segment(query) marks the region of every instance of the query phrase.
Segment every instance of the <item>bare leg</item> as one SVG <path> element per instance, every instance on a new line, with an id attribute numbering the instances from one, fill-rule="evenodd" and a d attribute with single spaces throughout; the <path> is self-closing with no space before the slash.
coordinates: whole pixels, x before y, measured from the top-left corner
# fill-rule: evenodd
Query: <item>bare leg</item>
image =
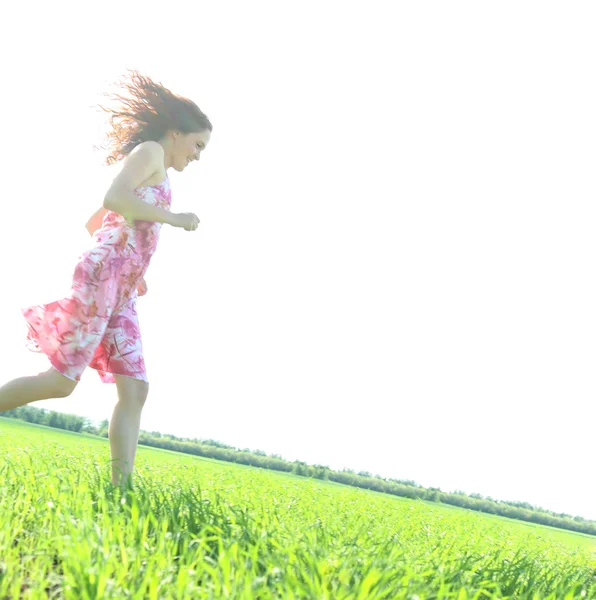
<path id="1" fill-rule="evenodd" d="M 120 375 L 115 375 L 118 394 L 118 401 L 115 407 L 109 424 L 108 433 L 110 443 L 112 459 L 112 483 L 116 486 L 125 487 L 132 484 L 132 475 L 140 428 L 141 414 L 148 392 L 148 384 L 143 381 Z"/>
<path id="2" fill-rule="evenodd" d="M 54 398 L 61 398 L 69 396 L 75 388 L 78 382 L 72 380 L 59 373 L 53 366 L 47 371 L 34 376 L 22 377 L 10 381 L 0 388 L 0 412 L 6 411 L 39 400 Z"/>

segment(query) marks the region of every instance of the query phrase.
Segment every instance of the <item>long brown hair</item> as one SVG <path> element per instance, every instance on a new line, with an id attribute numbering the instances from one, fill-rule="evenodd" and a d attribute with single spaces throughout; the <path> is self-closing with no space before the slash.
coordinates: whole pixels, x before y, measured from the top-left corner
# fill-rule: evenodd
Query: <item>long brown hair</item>
<path id="1" fill-rule="evenodd" d="M 140 143 L 146 141 L 159 141 L 168 130 L 176 130 L 185 133 L 189 133 L 212 130 L 212 125 L 207 117 L 194 102 L 171 92 L 160 83 L 156 83 L 146 76 L 141 75 L 135 70 L 127 69 L 129 75 L 128 80 L 119 81 L 118 85 L 125 90 L 125 95 L 106 93 L 102 94 L 117 104 L 112 108 L 106 108 L 98 104 L 97 108 L 109 114 L 109 123 L 111 128 L 107 134 L 105 144 L 94 148 L 109 151 L 104 164 L 111 165 L 123 159 Z"/>

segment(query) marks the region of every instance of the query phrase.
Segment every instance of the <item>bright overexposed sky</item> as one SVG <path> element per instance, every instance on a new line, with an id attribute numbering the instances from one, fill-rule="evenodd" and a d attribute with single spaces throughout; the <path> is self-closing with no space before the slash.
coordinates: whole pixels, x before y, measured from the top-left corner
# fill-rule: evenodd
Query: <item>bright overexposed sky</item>
<path id="1" fill-rule="evenodd" d="M 47 359 L 24 348 L 26 329 L 19 308 L 67 297 L 77 256 L 90 244 L 84 223 L 99 206 L 118 167 L 104 167 L 93 145 L 102 142 L 103 116 L 91 108 L 128 67 L 137 69 L 197 103 L 214 124 L 212 139 L 200 162 L 180 173 L 170 170 L 174 212 L 196 212 L 202 222 L 195 233 L 163 225 L 159 246 L 147 273 L 148 294 L 137 301 L 150 388 L 140 427 L 183 436 L 208 438 L 339 469 L 344 467 L 499 499 L 527 501 L 545 508 L 596 520 L 595 420 L 596 382 L 595 182 L 596 106 L 594 8 L 593 2 L 400 2 L 303 0 L 299 2 L 130 2 L 72 3 L 10 4 L 10 27 L 0 43 L 4 58 L 2 96 L 1 320 L 0 371 L 1 382 L 47 369 Z M 72 397 L 33 404 L 100 420 L 111 416 L 117 390 L 88 368 Z"/>

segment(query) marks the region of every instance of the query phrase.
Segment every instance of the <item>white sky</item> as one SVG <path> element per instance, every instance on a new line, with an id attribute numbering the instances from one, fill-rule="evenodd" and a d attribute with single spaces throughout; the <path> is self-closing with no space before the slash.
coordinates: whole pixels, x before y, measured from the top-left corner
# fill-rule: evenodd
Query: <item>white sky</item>
<path id="1" fill-rule="evenodd" d="M 77 257 L 90 244 L 84 222 L 99 206 L 116 170 L 105 168 L 91 146 L 101 142 L 102 117 L 90 108 L 127 67 L 135 68 L 196 101 L 214 123 L 212 140 L 200 163 L 180 174 L 171 170 L 174 212 L 196 211 L 202 223 L 195 233 L 163 226 L 160 245 L 147 274 L 148 294 L 137 302 L 151 388 L 141 428 L 210 439 L 341 469 L 347 467 L 452 490 L 460 489 L 596 519 L 594 450 L 596 327 L 594 168 L 596 113 L 594 6 L 589 2 L 328 2 L 193 2 L 162 4 L 102 2 L 85 15 L 73 4 L 11 5 L 12 26 L 0 46 L 5 58 L 3 84 L 2 268 L 0 374 L 3 381 L 47 369 L 47 358 L 27 351 L 21 307 L 66 297 Z M 89 368 L 72 397 L 34 404 L 99 420 L 110 417 L 117 391 Z"/>

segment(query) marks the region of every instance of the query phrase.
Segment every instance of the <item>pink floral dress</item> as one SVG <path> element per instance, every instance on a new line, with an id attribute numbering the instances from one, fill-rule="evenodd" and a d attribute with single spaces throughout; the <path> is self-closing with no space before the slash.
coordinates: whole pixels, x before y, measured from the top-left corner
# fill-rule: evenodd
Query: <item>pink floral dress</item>
<path id="1" fill-rule="evenodd" d="M 102 381 L 106 383 L 115 383 L 114 373 L 147 381 L 136 307 L 137 287 L 144 275 L 157 245 L 162 223 L 135 221 L 133 226 L 117 213 L 108 211 L 100 228 L 94 233 L 92 247 L 81 254 L 75 269 L 70 297 L 47 304 L 32 306 L 21 310 L 28 325 L 27 346 L 31 351 L 45 353 L 54 367 L 69 379 L 78 381 L 87 366 L 97 370 Z M 165 180 L 158 185 L 135 188 L 134 193 L 145 202 L 169 210 L 171 205 L 171 190 L 167 173 Z"/>

